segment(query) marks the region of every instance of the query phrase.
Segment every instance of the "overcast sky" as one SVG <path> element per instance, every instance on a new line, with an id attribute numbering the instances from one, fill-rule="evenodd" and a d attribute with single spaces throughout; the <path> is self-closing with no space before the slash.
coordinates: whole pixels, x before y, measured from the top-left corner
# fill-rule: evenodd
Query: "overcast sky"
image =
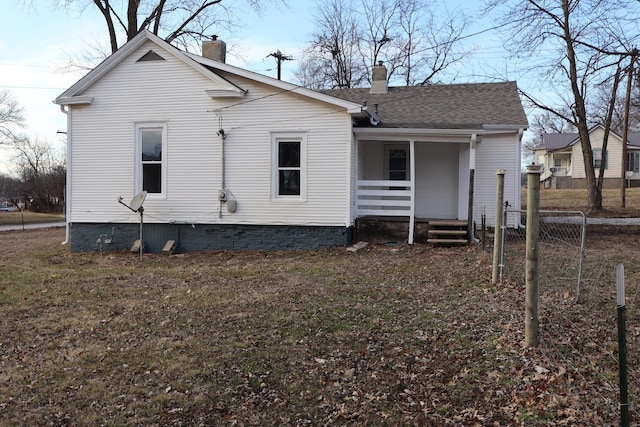
<path id="1" fill-rule="evenodd" d="M 84 11 L 57 9 L 51 6 L 54 1 L 40 0 L 31 2 L 18 0 L 3 0 L 0 16 L 0 90 L 9 90 L 24 108 L 29 135 L 61 144 L 58 131 L 66 131 L 66 116 L 51 101 L 80 78 L 84 73 L 61 72 L 60 68 L 66 56 L 81 51 L 89 44 L 100 42 L 107 45 L 106 31 L 103 19 L 91 4 Z M 266 56 L 278 50 L 295 58 L 300 56 L 300 50 L 307 43 L 313 28 L 314 0 L 288 0 L 288 7 L 271 7 L 265 10 L 262 16 L 245 15 L 243 27 L 232 34 L 220 30 L 219 35 L 228 45 L 227 63 L 275 77 L 275 60 Z M 468 39 L 467 43 L 481 47 L 473 57 L 492 62 L 501 62 L 503 58 L 495 40 L 495 34 L 484 33 Z M 451 9 L 462 6 L 468 14 L 473 15 L 477 10 L 479 0 L 449 0 L 444 3 Z M 283 80 L 293 80 L 293 72 L 297 66 L 294 60 L 283 63 Z M 473 64 L 466 63 L 457 82 L 479 81 L 470 77 L 473 73 Z M 469 35 L 495 25 L 489 20 L 477 20 L 469 30 Z M 0 151 L 0 173 L 6 172 L 8 153 Z"/>

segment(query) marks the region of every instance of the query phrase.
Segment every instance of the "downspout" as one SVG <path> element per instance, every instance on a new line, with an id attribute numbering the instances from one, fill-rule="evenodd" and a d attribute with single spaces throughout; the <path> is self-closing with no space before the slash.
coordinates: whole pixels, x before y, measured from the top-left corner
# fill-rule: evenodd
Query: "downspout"
<path id="1" fill-rule="evenodd" d="M 476 239 L 473 232 L 474 228 L 473 224 L 474 220 L 475 189 L 475 180 L 476 158 L 476 154 L 477 134 L 473 133 L 471 137 L 469 155 L 469 179 L 468 202 L 468 211 L 467 215 L 468 225 L 467 233 L 470 240 L 477 244 L 480 242 Z"/>
<path id="2" fill-rule="evenodd" d="M 219 137 L 221 145 L 221 186 L 218 194 L 219 204 L 219 218 L 223 217 L 222 216 L 222 209 L 223 203 L 227 200 L 225 178 L 225 150 L 224 143 L 226 136 L 224 129 L 221 128 L 217 133 Z"/>
<path id="3" fill-rule="evenodd" d="M 67 245 L 70 241 L 70 230 L 69 213 L 71 189 L 71 176 L 72 168 L 71 153 L 72 143 L 71 120 L 71 113 L 70 109 L 65 109 L 65 105 L 60 105 L 61 112 L 67 116 L 67 138 L 66 136 L 67 164 L 66 166 L 67 170 L 66 177 L 65 200 L 65 240 L 60 244 Z"/>
<path id="4" fill-rule="evenodd" d="M 366 105 L 364 105 L 361 110 L 369 119 L 369 123 L 374 126 L 376 126 L 380 123 L 380 119 L 377 113 L 377 104 L 376 107 L 376 111 L 370 111 Z"/>
<path id="5" fill-rule="evenodd" d="M 515 186 L 517 195 L 515 203 L 516 203 L 516 210 L 520 211 L 522 210 L 521 199 L 521 172 L 519 169 L 516 174 L 516 178 Z M 518 143 L 517 157 L 521 162 L 521 142 L 525 129 L 519 128 L 517 132 L 517 139 Z M 522 222 L 522 214 L 517 217 L 519 218 L 517 228 L 521 229 L 526 227 Z"/>

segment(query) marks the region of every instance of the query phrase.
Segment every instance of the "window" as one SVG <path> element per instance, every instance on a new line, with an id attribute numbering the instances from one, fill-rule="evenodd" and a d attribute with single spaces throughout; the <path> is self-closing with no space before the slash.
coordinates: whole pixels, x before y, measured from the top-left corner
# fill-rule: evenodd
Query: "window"
<path id="1" fill-rule="evenodd" d="M 140 123 L 136 125 L 136 168 L 135 187 L 136 193 L 145 190 L 151 195 L 165 196 L 166 178 L 166 133 L 167 135 L 166 123 Z"/>
<path id="2" fill-rule="evenodd" d="M 559 168 L 563 167 L 562 166 L 562 159 L 558 158 L 554 158 L 554 167 Z"/>
<path id="3" fill-rule="evenodd" d="M 388 154 L 388 162 L 389 180 L 407 180 L 407 160 L 408 156 L 407 149 L 389 149 Z"/>
<path id="4" fill-rule="evenodd" d="M 603 165 L 602 153 L 602 149 L 593 149 L 593 158 L 594 168 L 596 169 L 600 169 Z M 605 152 L 604 164 L 604 169 L 608 169 L 608 152 Z"/>
<path id="5" fill-rule="evenodd" d="M 631 171 L 635 173 L 636 173 L 640 172 L 640 153 L 638 152 L 627 152 L 626 165 L 626 171 Z"/>
<path id="6" fill-rule="evenodd" d="M 306 194 L 306 134 L 298 132 L 272 133 L 272 200 L 305 200 Z"/>

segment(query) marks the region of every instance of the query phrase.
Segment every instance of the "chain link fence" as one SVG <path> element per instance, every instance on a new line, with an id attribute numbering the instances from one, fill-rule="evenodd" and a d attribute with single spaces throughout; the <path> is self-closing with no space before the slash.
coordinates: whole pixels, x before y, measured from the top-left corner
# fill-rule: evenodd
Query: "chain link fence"
<path id="1" fill-rule="evenodd" d="M 552 288 L 557 291 L 574 293 L 575 299 L 579 301 L 583 276 L 586 230 L 586 218 L 583 212 L 577 211 L 539 211 L 539 252 L 540 290 L 543 291 L 547 288 Z M 499 277 L 500 281 L 507 279 L 519 283 L 525 284 L 526 242 L 526 211 L 505 209 L 502 231 L 503 241 L 499 264 Z M 515 228 L 510 224 L 519 224 Z"/>
<path id="2" fill-rule="evenodd" d="M 583 373 L 584 377 L 576 380 L 591 391 L 584 390 L 585 394 L 596 395 L 610 410 L 602 416 L 609 420 L 617 419 L 619 410 L 618 393 L 616 331 L 615 323 L 616 313 L 616 264 L 623 264 L 625 268 L 626 304 L 631 309 L 627 312 L 629 384 L 637 383 L 640 378 L 640 314 L 635 308 L 640 302 L 640 257 L 636 255 L 640 228 L 610 225 L 589 225 L 583 212 L 575 211 L 540 211 L 539 212 L 539 235 L 538 266 L 540 290 L 540 334 L 542 342 L 541 351 L 546 352 L 555 360 L 561 360 L 572 373 Z M 502 245 L 499 262 L 499 280 L 523 291 L 526 285 L 526 210 L 504 210 L 502 233 Z M 633 405 L 630 409 L 633 417 L 640 418 L 640 410 Z M 630 391 L 631 399 L 638 399 L 638 392 L 633 387 Z M 493 240 L 482 240 L 487 250 L 493 246 Z M 592 409 L 589 402 L 582 404 L 584 412 Z"/>

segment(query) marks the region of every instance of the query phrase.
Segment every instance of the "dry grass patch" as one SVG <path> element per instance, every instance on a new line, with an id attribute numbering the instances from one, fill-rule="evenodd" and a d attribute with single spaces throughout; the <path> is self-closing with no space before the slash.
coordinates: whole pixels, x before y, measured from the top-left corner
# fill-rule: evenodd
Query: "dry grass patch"
<path id="1" fill-rule="evenodd" d="M 17 211 L 13 211 L 9 212 L 0 212 L 0 226 L 5 225 L 16 225 L 25 224 L 42 223 L 64 221 L 64 215 L 56 214 L 37 213 L 28 211 L 23 212 Z"/>
<path id="2" fill-rule="evenodd" d="M 625 199 L 626 201 L 626 208 L 621 208 L 621 189 L 603 189 L 603 212 L 594 213 L 589 216 L 620 217 L 640 217 L 640 187 L 635 187 L 626 189 Z M 542 188 L 540 194 L 540 205 L 541 209 L 577 210 L 583 211 L 587 210 L 588 201 L 587 190 L 583 189 L 546 189 Z M 522 203 L 523 209 L 526 209 L 527 190 L 524 186 L 522 189 Z"/>
<path id="3" fill-rule="evenodd" d="M 164 256 L 147 254 L 142 261 L 130 253 L 72 254 L 58 243 L 64 238 L 64 230 L 1 233 L 0 301 L 0 418 L 13 425 L 456 425 L 610 425 L 616 423 L 615 361 L 611 361 L 615 302 L 597 289 L 585 293 L 585 304 L 577 305 L 552 292 L 543 296 L 544 320 L 555 319 L 552 310 L 564 309 L 572 321 L 544 328 L 541 349 L 523 349 L 523 289 L 515 284 L 490 285 L 490 259 L 475 248 L 435 248 L 419 245 L 374 246 L 355 254 L 339 249 L 310 252 L 219 252 Z M 588 359 L 572 364 L 573 351 L 588 351 Z M 594 335 L 586 336 L 583 329 L 602 322 L 610 326 L 598 326 Z M 631 373 L 637 374 L 638 358 L 631 357 Z M 630 326 L 639 320 L 631 310 Z"/>

